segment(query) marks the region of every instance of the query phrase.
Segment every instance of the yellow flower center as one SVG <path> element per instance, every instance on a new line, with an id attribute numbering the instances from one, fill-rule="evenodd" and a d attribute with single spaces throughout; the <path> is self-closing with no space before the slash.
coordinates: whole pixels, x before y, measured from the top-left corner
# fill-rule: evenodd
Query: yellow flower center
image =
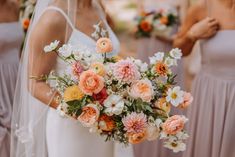
<path id="1" fill-rule="evenodd" d="M 177 94 L 176 93 L 172 93 L 171 96 L 172 99 L 176 99 L 177 98 Z"/>

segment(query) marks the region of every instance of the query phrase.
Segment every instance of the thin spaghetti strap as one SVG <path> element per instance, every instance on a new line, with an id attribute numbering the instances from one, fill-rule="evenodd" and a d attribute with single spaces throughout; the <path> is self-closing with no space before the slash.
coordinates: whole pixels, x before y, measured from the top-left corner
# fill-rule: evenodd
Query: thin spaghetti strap
<path id="1" fill-rule="evenodd" d="M 66 20 L 73 30 L 75 29 L 75 28 L 71 21 L 64 11 L 61 9 L 57 7 L 53 6 L 51 6 L 47 7 L 44 11 L 44 12 L 48 10 L 54 10 L 62 14 Z"/>

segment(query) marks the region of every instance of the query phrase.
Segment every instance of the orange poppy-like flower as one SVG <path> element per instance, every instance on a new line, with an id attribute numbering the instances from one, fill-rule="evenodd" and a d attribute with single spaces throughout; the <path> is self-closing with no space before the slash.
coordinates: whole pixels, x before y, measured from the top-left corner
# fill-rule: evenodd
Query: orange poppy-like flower
<path id="1" fill-rule="evenodd" d="M 160 23 L 166 25 L 167 25 L 169 21 L 168 18 L 169 17 L 164 16 L 160 18 Z"/>
<path id="2" fill-rule="evenodd" d="M 96 51 L 99 53 L 107 53 L 112 52 L 113 48 L 112 41 L 108 38 L 101 38 L 97 41 L 96 46 Z"/>
<path id="3" fill-rule="evenodd" d="M 143 141 L 147 138 L 147 135 L 146 130 L 145 132 L 135 133 L 131 133 L 127 134 L 128 139 L 129 143 L 133 144 L 137 144 L 142 142 Z"/>
<path id="4" fill-rule="evenodd" d="M 167 65 L 166 64 L 162 62 L 158 62 L 155 66 L 155 70 L 157 74 L 159 74 L 161 76 L 166 76 L 168 72 L 168 70 L 169 70 Z"/>
<path id="5" fill-rule="evenodd" d="M 103 77 L 100 76 L 93 71 L 91 70 L 87 70 L 89 71 L 85 71 L 80 75 L 79 86 L 83 93 L 84 93 L 88 95 L 98 94 L 104 87 L 104 81 Z"/>
<path id="6" fill-rule="evenodd" d="M 23 29 L 26 30 L 27 30 L 30 24 L 30 19 L 27 18 L 22 21 Z"/>
<path id="7" fill-rule="evenodd" d="M 90 104 L 88 105 L 84 107 L 83 107 L 81 115 L 78 117 L 78 121 L 85 127 L 92 127 L 98 120 L 100 112 L 99 111 L 96 105 L 92 104 Z"/>
<path id="8" fill-rule="evenodd" d="M 144 32 L 150 32 L 152 30 L 152 26 L 148 21 L 144 20 L 142 22 L 141 20 L 140 27 Z"/>
<path id="9" fill-rule="evenodd" d="M 110 132 L 111 131 L 115 128 L 115 123 L 113 119 L 111 118 L 113 117 L 108 116 L 105 114 L 104 114 L 100 116 L 99 121 L 99 128 L 104 131 Z"/>

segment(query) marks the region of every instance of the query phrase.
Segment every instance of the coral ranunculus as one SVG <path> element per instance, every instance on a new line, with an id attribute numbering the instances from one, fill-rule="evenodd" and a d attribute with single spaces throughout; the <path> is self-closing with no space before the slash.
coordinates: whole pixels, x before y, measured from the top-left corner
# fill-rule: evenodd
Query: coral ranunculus
<path id="1" fill-rule="evenodd" d="M 85 71 L 81 74 L 79 82 L 79 86 L 82 91 L 86 94 L 88 95 L 97 94 L 104 88 L 104 79 L 100 76 L 91 70 L 87 70 L 89 71 Z"/>
<path id="2" fill-rule="evenodd" d="M 92 63 L 90 67 L 90 69 L 94 71 L 96 73 L 101 76 L 103 76 L 107 73 L 106 72 L 105 68 L 103 64 L 98 62 L 94 62 L 96 63 Z"/>
<path id="3" fill-rule="evenodd" d="M 115 127 L 115 123 L 113 119 L 111 118 L 113 117 L 108 116 L 105 114 L 104 114 L 100 116 L 99 121 L 99 128 L 104 131 L 108 131 L 106 132 L 112 131 Z"/>
<path id="4" fill-rule="evenodd" d="M 162 125 L 163 130 L 166 134 L 173 135 L 174 135 L 181 131 L 184 127 L 184 125 L 187 120 L 184 116 L 176 115 L 175 115 L 171 117 L 166 120 Z"/>
<path id="5" fill-rule="evenodd" d="M 155 66 L 155 69 L 156 73 L 160 75 L 161 76 L 166 76 L 169 70 L 167 65 L 166 64 L 162 62 L 158 62 Z"/>
<path id="6" fill-rule="evenodd" d="M 113 48 L 112 41 L 108 38 L 101 38 L 97 41 L 96 46 L 96 51 L 99 53 L 107 53 L 112 52 Z"/>
<path id="7" fill-rule="evenodd" d="M 84 107 L 83 107 L 81 115 L 78 118 L 79 122 L 81 122 L 81 124 L 85 127 L 92 127 L 97 121 L 99 117 L 100 112 L 99 111 L 96 105 L 92 104 L 90 104 L 88 105 Z"/>
<path id="8" fill-rule="evenodd" d="M 141 21 L 140 26 L 140 27 L 144 32 L 148 32 L 152 31 L 152 26 L 148 21 L 145 20 Z"/>
<path id="9" fill-rule="evenodd" d="M 71 86 L 67 88 L 66 89 L 64 93 L 64 98 L 65 102 L 76 100 L 81 100 L 84 96 L 84 94 L 77 85 L 72 85 L 74 86 Z"/>

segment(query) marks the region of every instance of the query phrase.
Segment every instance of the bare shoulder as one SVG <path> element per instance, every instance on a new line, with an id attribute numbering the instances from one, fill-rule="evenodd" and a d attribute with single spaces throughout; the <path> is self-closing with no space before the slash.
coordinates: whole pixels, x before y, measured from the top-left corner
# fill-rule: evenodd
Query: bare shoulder
<path id="1" fill-rule="evenodd" d="M 195 19 L 193 20 L 199 21 L 206 17 L 206 11 L 205 2 L 204 2 L 201 0 L 189 8 L 188 13 L 188 15 L 189 13 L 191 17 Z"/>

